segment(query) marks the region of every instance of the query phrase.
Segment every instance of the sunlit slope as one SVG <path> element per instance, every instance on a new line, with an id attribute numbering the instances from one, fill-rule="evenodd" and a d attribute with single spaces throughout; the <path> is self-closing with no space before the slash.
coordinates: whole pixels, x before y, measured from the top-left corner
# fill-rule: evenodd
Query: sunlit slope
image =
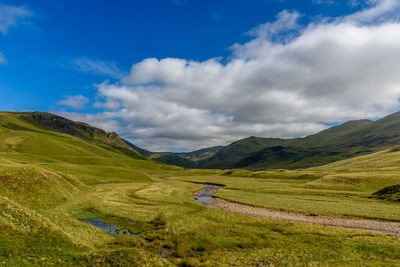
<path id="1" fill-rule="evenodd" d="M 88 197 L 95 184 L 133 183 L 139 185 L 153 183 L 151 176 L 162 172 L 180 169 L 175 167 L 161 164 L 147 159 L 120 142 L 119 136 L 114 133 L 108 133 L 88 125 L 71 121 L 48 113 L 20 113 L 0 112 L 0 265 L 15 266 L 46 265 L 77 266 L 91 266 L 109 264 L 131 265 L 138 262 L 148 263 L 152 265 L 162 265 L 163 260 L 154 258 L 141 249 L 111 249 L 93 248 L 95 243 L 107 244 L 112 238 L 85 225 L 69 215 L 68 207 L 77 201 L 98 202 L 100 198 Z"/>
<path id="2" fill-rule="evenodd" d="M 393 148 L 384 150 L 374 153 L 366 155 L 356 157 L 328 164 L 323 166 L 312 168 L 314 170 L 334 172 L 367 172 L 392 173 L 400 173 L 400 147 L 393 147 Z"/>
<path id="3" fill-rule="evenodd" d="M 175 167 L 163 165 L 147 159 L 135 151 L 120 143 L 118 135 L 107 133 L 101 130 L 94 132 L 95 127 L 85 126 L 74 133 L 73 127 L 81 124 L 70 121 L 67 129 L 62 125 L 57 127 L 44 121 L 35 121 L 31 116 L 39 113 L 4 113 L 0 114 L 0 158 L 11 160 L 21 164 L 32 164 L 50 170 L 65 173 L 85 184 L 92 184 L 101 182 L 105 180 L 120 181 L 149 181 L 145 173 L 149 170 L 153 171 L 165 169 L 174 169 Z M 55 118 L 63 118 L 56 116 Z"/>
<path id="4" fill-rule="evenodd" d="M 396 147 L 381 151 L 371 154 L 356 157 L 336 162 L 326 165 L 310 169 L 310 171 L 317 172 L 324 177 L 310 183 L 310 185 L 320 187 L 339 187 L 371 193 L 375 192 L 389 186 L 400 184 L 400 149 Z"/>

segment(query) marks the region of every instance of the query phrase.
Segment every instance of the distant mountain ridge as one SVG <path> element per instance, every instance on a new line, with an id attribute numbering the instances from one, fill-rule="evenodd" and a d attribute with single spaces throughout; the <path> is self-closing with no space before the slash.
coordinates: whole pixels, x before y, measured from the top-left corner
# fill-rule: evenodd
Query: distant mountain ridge
<path id="1" fill-rule="evenodd" d="M 161 152 L 150 152 L 147 156 L 154 160 L 156 160 L 168 164 L 175 165 L 188 168 L 196 168 L 204 161 L 205 161 L 211 157 L 221 149 L 224 147 L 222 146 L 216 146 L 214 147 L 205 148 L 189 152 L 183 153 Z"/>
<path id="2" fill-rule="evenodd" d="M 274 138 L 249 137 L 237 141 L 227 146 L 212 147 L 186 153 L 158 152 L 152 152 L 130 145 L 133 149 L 150 158 L 168 164 L 191 168 L 229 169 L 238 168 L 257 170 L 283 168 L 292 169 L 305 168 L 322 165 L 359 155 L 368 154 L 400 144 L 400 111 L 376 121 L 366 120 L 359 120 L 349 121 L 337 126 L 332 127 L 315 134 L 301 138 L 286 139 Z"/>
<path id="3" fill-rule="evenodd" d="M 141 148 L 124 139 L 122 139 L 128 146 L 141 154 L 147 157 L 151 155 L 153 153 L 149 151 Z"/>
<path id="4" fill-rule="evenodd" d="M 199 167 L 204 168 L 212 168 L 225 169 L 236 168 L 259 169 L 286 168 L 292 169 L 316 166 L 359 155 L 370 153 L 400 144 L 400 113 L 398 112 L 376 121 L 364 120 L 350 121 L 303 138 L 286 139 L 270 138 L 249 137 L 235 142 L 223 148 L 214 155 L 200 164 Z"/>

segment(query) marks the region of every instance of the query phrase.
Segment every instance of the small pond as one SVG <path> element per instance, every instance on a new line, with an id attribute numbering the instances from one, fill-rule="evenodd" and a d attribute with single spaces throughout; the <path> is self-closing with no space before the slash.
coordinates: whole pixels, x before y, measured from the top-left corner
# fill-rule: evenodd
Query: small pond
<path id="1" fill-rule="evenodd" d="M 89 219 L 87 220 L 81 220 L 84 222 L 90 223 L 90 224 L 103 230 L 113 235 L 127 235 L 129 236 L 133 234 L 127 229 L 121 229 L 115 224 L 108 224 L 104 222 L 100 219 Z M 133 222 L 129 222 L 129 224 L 136 224 Z"/>

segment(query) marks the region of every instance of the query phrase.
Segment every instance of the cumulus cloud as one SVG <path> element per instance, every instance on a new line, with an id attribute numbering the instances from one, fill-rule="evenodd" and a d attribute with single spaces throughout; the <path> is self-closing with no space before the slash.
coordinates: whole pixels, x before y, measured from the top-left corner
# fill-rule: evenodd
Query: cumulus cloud
<path id="1" fill-rule="evenodd" d="M 0 32 L 4 34 L 6 34 L 9 28 L 16 25 L 21 22 L 25 20 L 27 18 L 32 16 L 33 15 L 32 11 L 31 11 L 25 7 L 21 7 L 8 5 L 0 4 Z"/>
<path id="2" fill-rule="evenodd" d="M 66 96 L 66 98 L 65 99 L 58 102 L 57 103 L 58 105 L 70 107 L 76 109 L 81 109 L 85 107 L 89 102 L 90 100 L 86 97 L 82 95 L 76 95 L 74 96 Z"/>
<path id="3" fill-rule="evenodd" d="M 111 77 L 116 79 L 120 79 L 127 74 L 119 68 L 115 62 L 110 61 L 106 61 L 84 57 L 75 57 L 68 60 L 68 64 L 63 64 L 64 67 L 72 69 L 76 71 L 83 72 L 95 75 Z"/>
<path id="4" fill-rule="evenodd" d="M 387 7 L 395 3 L 390 0 L 371 0 L 368 8 L 349 16 L 336 19 L 327 19 L 301 27 L 297 24 L 300 13 L 284 11 L 279 14 L 276 21 L 261 25 L 252 30 L 253 39 L 247 43 L 234 45 L 231 59 L 225 64 L 214 58 L 201 62 L 174 58 L 157 59 L 150 58 L 133 65 L 129 75 L 117 83 L 103 82 L 97 86 L 99 102 L 96 104 L 106 110 L 95 115 L 73 114 L 67 115 L 99 126 L 106 125 L 137 144 L 152 150 L 163 150 L 171 148 L 196 148 L 223 144 L 252 135 L 268 137 L 287 137 L 300 136 L 317 132 L 325 128 L 327 123 L 338 122 L 354 119 L 380 117 L 399 109 L 400 87 L 400 24 Z"/>

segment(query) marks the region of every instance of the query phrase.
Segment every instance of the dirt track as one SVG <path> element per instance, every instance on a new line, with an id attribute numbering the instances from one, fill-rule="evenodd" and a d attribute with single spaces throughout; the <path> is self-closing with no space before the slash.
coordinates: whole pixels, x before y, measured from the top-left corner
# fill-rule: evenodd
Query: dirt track
<path id="1" fill-rule="evenodd" d="M 384 222 L 366 220 L 348 219 L 316 215 L 308 215 L 301 213 L 282 211 L 260 208 L 236 203 L 217 198 L 214 198 L 212 202 L 214 206 L 226 211 L 247 215 L 249 216 L 266 218 L 276 220 L 299 222 L 308 223 L 319 225 L 328 226 L 348 228 L 382 232 L 392 234 L 400 237 L 400 223 Z"/>

